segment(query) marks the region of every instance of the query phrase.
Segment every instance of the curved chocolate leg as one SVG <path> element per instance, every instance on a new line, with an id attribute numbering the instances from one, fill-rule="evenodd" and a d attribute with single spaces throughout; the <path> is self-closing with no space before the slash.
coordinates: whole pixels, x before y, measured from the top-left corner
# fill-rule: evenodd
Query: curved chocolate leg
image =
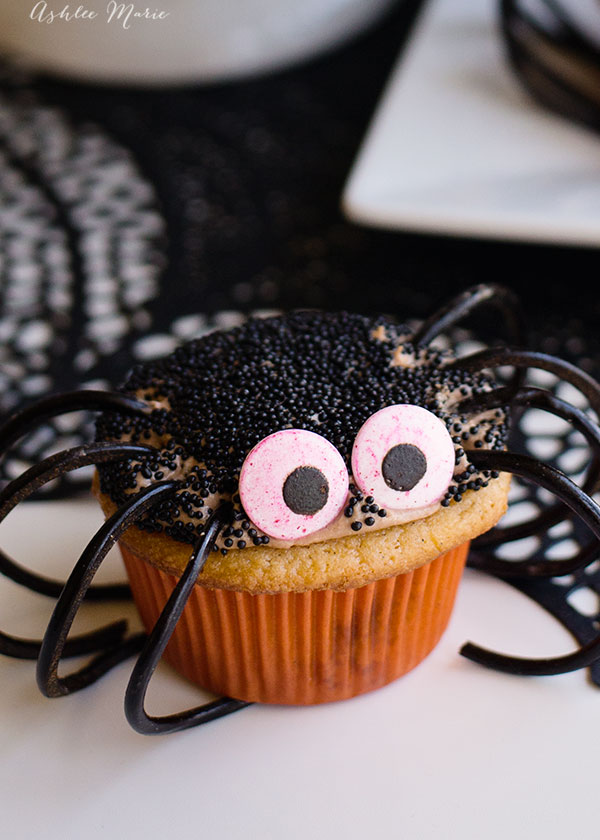
<path id="1" fill-rule="evenodd" d="M 504 451 L 482 450 L 468 450 L 468 460 L 479 469 L 505 471 L 531 481 L 555 495 L 587 525 L 596 539 L 600 542 L 600 506 L 581 488 L 559 470 L 528 456 Z M 555 577 L 571 573 L 581 567 L 582 563 L 579 556 L 567 560 L 543 561 L 533 564 L 526 562 L 520 565 L 516 562 L 506 561 L 506 566 L 499 559 L 494 571 L 510 577 L 510 570 L 518 567 L 518 576 L 548 576 Z M 589 563 L 593 559 L 592 548 L 583 552 L 582 558 Z"/>
<path id="2" fill-rule="evenodd" d="M 105 411 L 110 410 L 137 415 L 142 414 L 149 414 L 151 410 L 148 405 L 124 394 L 91 390 L 81 390 L 48 397 L 40 400 L 10 417 L 0 428 L 0 455 L 4 453 L 9 447 L 36 425 L 59 415 L 81 410 L 92 411 Z"/>
<path id="3" fill-rule="evenodd" d="M 155 451 L 149 447 L 133 444 L 111 443 L 92 443 L 54 454 L 32 467 L 5 487 L 0 492 L 0 524 L 11 510 L 45 484 L 60 475 L 87 465 L 102 463 L 125 458 L 141 458 L 153 455 Z M 50 597 L 58 598 L 65 583 L 43 577 L 20 566 L 0 550 L 0 573 L 31 590 Z M 125 600 L 131 598 L 128 585 L 104 585 L 91 588 L 88 594 L 88 600 Z"/>
<path id="4" fill-rule="evenodd" d="M 570 574 L 589 565 L 597 558 L 600 552 L 600 542 L 596 540 L 591 541 L 570 558 L 552 561 L 536 561 L 530 560 L 516 561 L 504 560 L 482 552 L 477 538 L 472 544 L 472 549 L 469 554 L 468 563 L 469 567 L 509 580 L 532 581 L 536 579 L 555 578 Z"/>
<path id="5" fill-rule="evenodd" d="M 467 370 L 482 370 L 486 368 L 507 365 L 522 369 L 535 368 L 548 371 L 577 388 L 587 399 L 596 416 L 600 418 L 600 384 L 591 376 L 573 364 L 544 353 L 507 348 L 494 348 L 478 352 L 450 363 L 448 367 L 460 367 Z M 538 407 L 554 412 L 577 425 L 590 443 L 594 434 L 594 423 L 573 408 L 549 394 L 543 404 L 540 389 L 524 389 L 525 401 L 527 392 L 537 394 Z M 457 408 L 463 412 L 481 410 L 509 403 L 515 398 L 515 406 L 519 403 L 515 393 L 511 394 L 511 388 L 499 388 L 473 398 L 469 398 L 457 404 Z M 539 527 L 549 527 L 564 517 L 564 507 L 557 505 L 542 513 L 540 518 L 516 527 L 504 534 L 504 539 L 515 539 L 530 535 Z M 589 468 L 585 486 L 589 493 L 595 486 L 600 468 L 596 456 Z M 481 539 L 480 545 L 493 543 L 498 532 L 494 529 L 488 537 Z"/>
<path id="6" fill-rule="evenodd" d="M 437 336 L 460 321 L 482 305 L 488 305 L 495 306 L 503 315 L 512 341 L 518 345 L 525 344 L 526 332 L 525 321 L 518 298 L 509 288 L 491 284 L 480 284 L 465 291 L 454 298 L 447 304 L 423 322 L 413 335 L 410 341 L 418 347 L 426 346 Z"/>
<path id="7" fill-rule="evenodd" d="M 452 361 L 444 367 L 448 369 L 457 368 L 473 371 L 481 371 L 487 368 L 510 366 L 522 369 L 535 368 L 548 371 L 574 386 L 586 396 L 593 410 L 600 418 L 600 384 L 591 376 L 573 364 L 550 355 L 539 352 L 500 347 L 479 351 Z"/>
<path id="8" fill-rule="evenodd" d="M 459 652 L 464 657 L 476 663 L 492 669 L 520 676 L 549 676 L 561 674 L 591 666 L 600 659 L 600 637 L 576 651 L 561 657 L 532 659 L 506 655 L 487 650 L 469 642 L 464 644 Z"/>
<path id="9" fill-rule="evenodd" d="M 134 668 L 127 688 L 125 700 L 125 713 L 130 724 L 138 733 L 150 735 L 164 734 L 197 726 L 241 709 L 251 703 L 228 698 L 222 698 L 184 712 L 161 717 L 148 716 L 144 708 L 145 698 L 150 681 L 180 617 L 220 530 L 229 519 L 229 506 L 221 505 L 209 520 L 205 531 L 194 547 L 188 564 L 148 638 Z"/>
<path id="10" fill-rule="evenodd" d="M 63 654 L 65 658 L 89 654 L 115 645 L 122 639 L 127 628 L 127 622 L 123 620 L 108 626 L 102 630 L 78 636 L 67 641 Z M 0 654 L 13 658 L 28 660 L 37 660 L 41 647 L 41 641 L 34 641 L 13 637 L 0 631 Z"/>
<path id="11" fill-rule="evenodd" d="M 596 538 L 600 540 L 600 506 L 559 470 L 539 462 L 532 458 L 507 452 L 483 450 L 469 451 L 469 457 L 478 468 L 509 472 L 535 482 L 545 489 L 555 494 L 577 514 L 591 530 Z M 522 675 L 552 675 L 588 666 L 600 659 L 600 637 L 571 654 L 553 658 L 530 659 L 511 656 L 490 651 L 468 642 L 461 648 L 460 653 L 467 658 L 486 666 L 507 672 Z M 556 564 L 549 561 L 556 575 Z"/>
<path id="12" fill-rule="evenodd" d="M 600 427 L 583 411 L 556 397 L 550 392 L 535 388 L 528 388 L 517 392 L 514 396 L 512 406 L 542 409 L 567 421 L 586 438 L 592 454 L 591 463 L 581 489 L 588 494 L 593 493 L 600 478 Z M 476 542 L 476 548 L 489 547 L 530 536 L 551 527 L 565 518 L 566 510 L 562 502 L 549 507 L 531 520 L 511 526 L 497 527 L 478 538 Z M 482 395 L 480 402 L 470 398 L 468 411 L 479 411 L 504 405 L 503 395 L 498 393 L 496 401 L 489 398 L 496 392 L 492 391 Z M 513 575 L 522 575 L 519 564 L 505 563 L 506 572 L 494 571 Z M 458 403 L 458 410 L 464 414 L 463 403 Z"/>
<path id="13" fill-rule="evenodd" d="M 58 475 L 88 464 L 105 462 L 126 457 L 142 457 L 154 453 L 151 448 L 130 444 L 96 443 L 57 453 L 31 468 L 0 491 L 0 524 L 16 505 Z M 64 583 L 38 575 L 18 565 L 5 553 L 0 550 L 0 573 L 29 590 L 58 599 L 64 587 Z M 121 621 L 99 631 L 75 637 L 66 644 L 64 653 L 66 657 L 74 656 L 100 650 L 119 641 L 125 633 L 127 623 Z M 14 658 L 37 659 L 41 646 L 41 641 L 18 638 L 0 631 L 0 654 Z M 121 600 L 130 600 L 131 595 L 128 585 L 112 584 L 93 587 L 88 591 L 88 601 Z"/>
<path id="14" fill-rule="evenodd" d="M 157 503 L 172 496 L 179 485 L 174 481 L 166 481 L 143 490 L 123 505 L 104 523 L 83 552 L 66 584 L 54 610 L 43 639 L 37 665 L 37 682 L 42 693 L 49 697 L 57 697 L 78 691 L 95 681 L 111 668 L 140 649 L 145 635 L 139 634 L 102 653 L 81 670 L 63 678 L 58 676 L 58 668 L 72 623 L 95 574 L 107 554 L 127 528 L 139 520 L 148 509 Z"/>

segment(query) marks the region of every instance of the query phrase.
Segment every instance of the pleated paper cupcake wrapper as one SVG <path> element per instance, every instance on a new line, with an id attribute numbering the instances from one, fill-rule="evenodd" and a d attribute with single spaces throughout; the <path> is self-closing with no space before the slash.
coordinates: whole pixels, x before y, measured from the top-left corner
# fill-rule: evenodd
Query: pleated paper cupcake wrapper
<path id="1" fill-rule="evenodd" d="M 164 654 L 166 660 L 187 679 L 214 693 L 248 701 L 305 705 L 345 699 L 376 689 L 407 673 L 428 655 L 440 639 L 448 623 L 468 551 L 467 542 L 414 571 L 343 591 L 323 590 L 270 594 L 251 594 L 222 589 L 195 587 Z M 121 548 L 134 597 L 146 630 L 152 629 L 178 578 L 160 571 L 123 546 Z"/>

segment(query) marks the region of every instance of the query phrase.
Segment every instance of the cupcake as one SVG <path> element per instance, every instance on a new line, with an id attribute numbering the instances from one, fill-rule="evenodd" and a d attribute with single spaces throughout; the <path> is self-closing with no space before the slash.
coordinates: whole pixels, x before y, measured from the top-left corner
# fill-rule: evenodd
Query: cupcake
<path id="1" fill-rule="evenodd" d="M 509 476 L 477 468 L 468 461 L 470 449 L 504 449 L 507 430 L 505 412 L 495 408 L 464 417 L 458 403 L 495 385 L 486 373 L 462 370 L 451 352 L 411 343 L 412 330 L 388 318 L 304 311 L 275 317 L 255 318 L 232 330 L 212 333 L 184 346 L 165 359 L 136 367 L 120 390 L 148 405 L 149 415 L 104 414 L 98 421 L 97 440 L 140 443 L 152 448 L 154 455 L 99 465 L 94 488 L 107 517 L 143 488 L 167 479 L 178 482 L 174 496 L 152 508 L 120 538 L 120 545 L 137 608 L 148 631 L 154 626 L 211 514 L 224 504 L 229 512 L 165 651 L 165 658 L 183 675 L 211 692 L 245 701 L 291 704 L 314 704 L 351 697 L 378 688 L 410 671 L 435 647 L 448 623 L 471 540 L 493 526 L 506 510 Z"/>

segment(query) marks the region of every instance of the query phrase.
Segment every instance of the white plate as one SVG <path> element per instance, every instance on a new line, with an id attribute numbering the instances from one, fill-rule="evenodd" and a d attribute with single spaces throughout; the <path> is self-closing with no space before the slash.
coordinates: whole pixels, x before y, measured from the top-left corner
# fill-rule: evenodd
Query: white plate
<path id="1" fill-rule="evenodd" d="M 343 204 L 347 216 L 360 223 L 404 230 L 591 246 L 600 246 L 600 137 L 540 107 L 525 93 L 505 61 L 496 20 L 497 0 L 431 0 L 419 19 L 406 50 L 393 73 L 345 189 Z"/>
<path id="2" fill-rule="evenodd" d="M 512 677 L 485 670 L 462 659 L 456 651 L 467 638 L 508 652 L 536 655 L 564 653 L 575 646 L 566 632 L 537 606 L 506 585 L 469 571 L 462 582 L 453 619 L 439 646 L 415 671 L 385 688 L 350 701 L 306 708 L 254 706 L 192 731 L 152 738 L 136 735 L 125 721 L 122 701 L 132 663 L 128 661 L 83 692 L 56 700 L 43 699 L 36 688 L 33 663 L 0 658 L 0 807 L 3 836 L 15 840 L 82 840 L 174 838 L 312 840 L 383 838 L 490 840 L 527 837 L 560 840 L 567 836 L 592 836 L 597 824 L 597 766 L 600 753 L 600 690 L 589 685 L 583 673 L 536 679 Z M 53 576 L 69 573 L 81 548 L 102 520 L 94 502 L 28 502 L 16 509 L 2 526 L 2 547 Z M 0 627 L 23 636 L 41 633 L 52 605 L 0 579 Z M 150 713 L 168 713 L 195 704 L 205 697 L 164 667 L 150 691 Z M 123 614 L 123 608 L 89 607 L 95 627 Z M 114 566 L 109 576 L 122 574 Z"/>

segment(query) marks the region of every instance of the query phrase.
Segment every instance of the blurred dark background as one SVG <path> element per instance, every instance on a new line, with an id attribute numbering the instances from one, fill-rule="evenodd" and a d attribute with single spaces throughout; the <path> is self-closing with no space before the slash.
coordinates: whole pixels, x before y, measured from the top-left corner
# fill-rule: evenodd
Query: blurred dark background
<path id="1" fill-rule="evenodd" d="M 69 282 L 58 305 L 50 251 L 36 240 L 33 254 L 47 273 L 21 308 L 3 303 L 5 317 L 17 324 L 5 326 L 5 377 L 2 384 L 4 410 L 43 393 L 87 382 L 118 382 L 134 360 L 170 349 L 170 342 L 194 335 L 200 312 L 210 320 L 219 311 L 316 307 L 389 312 L 401 318 L 425 315 L 460 289 L 485 281 L 507 284 L 520 293 L 529 314 L 535 344 L 594 366 L 599 302 L 595 289 L 599 254 L 595 249 L 555 247 L 388 232 L 351 224 L 340 213 L 341 192 L 390 70 L 409 36 L 420 1 L 398 4 L 367 33 L 323 57 L 276 74 L 227 84 L 148 91 L 90 86 L 40 78 L 25 78 L 7 68 L 1 83 L 2 108 L 13 120 L 0 125 L 0 162 L 11 171 L 13 192 L 36 190 L 45 211 L 26 215 L 51 227 L 56 246 L 68 252 Z M 32 235 L 27 225 L 0 233 L 8 257 L 0 266 L 0 278 L 8 289 L 32 262 L 19 238 Z M 32 318 L 52 327 L 45 337 L 41 328 L 24 342 L 22 332 Z M 135 270 L 124 270 L 130 253 L 142 264 L 137 293 Z M 136 190 L 127 187 L 127 172 L 135 172 Z M 143 262 L 152 262 L 152 276 L 144 275 Z M 111 301 L 102 304 L 103 282 Z M 153 346 L 145 339 L 155 333 L 160 336 Z M 30 120 L 20 134 L 13 127 Z"/>

